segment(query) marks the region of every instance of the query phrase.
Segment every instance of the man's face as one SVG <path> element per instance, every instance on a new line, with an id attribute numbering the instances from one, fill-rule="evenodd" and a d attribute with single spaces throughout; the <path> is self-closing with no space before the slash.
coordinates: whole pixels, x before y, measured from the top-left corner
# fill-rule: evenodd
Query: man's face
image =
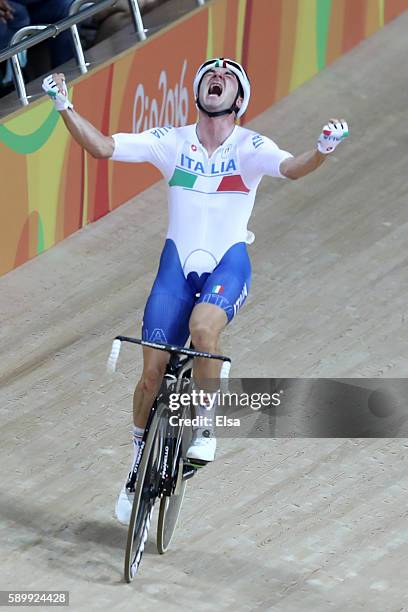
<path id="1" fill-rule="evenodd" d="M 207 71 L 202 79 L 199 91 L 199 97 L 201 105 L 209 112 L 214 112 L 229 109 L 233 104 L 237 94 L 239 86 L 237 78 L 234 73 L 227 68 L 214 68 Z M 242 97 L 238 97 L 237 104 L 238 108 L 242 103 Z"/>

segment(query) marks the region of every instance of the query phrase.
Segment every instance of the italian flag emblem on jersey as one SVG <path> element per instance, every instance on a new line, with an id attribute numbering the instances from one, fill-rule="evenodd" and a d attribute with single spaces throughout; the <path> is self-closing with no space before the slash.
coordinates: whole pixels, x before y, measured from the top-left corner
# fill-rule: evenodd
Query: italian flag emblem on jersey
<path id="1" fill-rule="evenodd" d="M 222 285 L 217 285 L 213 286 L 211 293 L 220 294 L 222 294 L 224 291 L 224 286 Z"/>

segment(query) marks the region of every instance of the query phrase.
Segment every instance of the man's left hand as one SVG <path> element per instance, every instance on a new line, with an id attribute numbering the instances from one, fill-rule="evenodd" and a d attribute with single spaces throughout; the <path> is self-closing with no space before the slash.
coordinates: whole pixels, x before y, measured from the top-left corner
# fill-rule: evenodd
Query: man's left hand
<path id="1" fill-rule="evenodd" d="M 343 119 L 330 119 L 328 123 L 324 126 L 317 143 L 317 148 L 320 153 L 325 154 L 332 153 L 341 141 L 348 137 L 349 133 L 347 122 Z"/>

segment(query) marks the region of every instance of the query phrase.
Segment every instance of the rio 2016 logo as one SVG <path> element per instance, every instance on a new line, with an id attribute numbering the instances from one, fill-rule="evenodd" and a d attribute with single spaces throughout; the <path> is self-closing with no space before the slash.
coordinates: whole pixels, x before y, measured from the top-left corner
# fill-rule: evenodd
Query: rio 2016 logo
<path id="1" fill-rule="evenodd" d="M 138 133 L 159 126 L 171 125 L 175 127 L 179 126 L 183 126 L 187 124 L 189 105 L 189 98 L 187 89 L 184 84 L 184 81 L 187 68 L 187 60 L 184 60 L 181 71 L 179 83 L 172 88 L 168 86 L 168 79 L 166 70 L 161 71 L 158 82 L 158 89 L 160 93 L 160 98 L 159 102 L 154 98 L 150 99 L 145 93 L 144 85 L 141 82 L 136 89 L 133 107 L 133 132 Z"/>

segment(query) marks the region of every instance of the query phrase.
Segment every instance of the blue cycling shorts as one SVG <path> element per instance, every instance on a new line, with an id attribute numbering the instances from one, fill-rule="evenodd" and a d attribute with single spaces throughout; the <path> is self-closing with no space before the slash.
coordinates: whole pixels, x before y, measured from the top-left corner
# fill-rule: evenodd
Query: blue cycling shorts
<path id="1" fill-rule="evenodd" d="M 230 322 L 246 299 L 250 288 L 251 268 L 246 243 L 242 242 L 234 245 L 226 252 L 219 263 L 212 272 L 199 275 L 195 272 L 191 272 L 185 278 L 175 243 L 167 238 L 160 260 L 159 269 L 144 311 L 142 331 L 142 339 L 154 342 L 160 342 L 184 346 L 189 336 L 189 320 L 194 306 L 199 303 L 207 303 L 215 305 L 224 310 Z"/>

